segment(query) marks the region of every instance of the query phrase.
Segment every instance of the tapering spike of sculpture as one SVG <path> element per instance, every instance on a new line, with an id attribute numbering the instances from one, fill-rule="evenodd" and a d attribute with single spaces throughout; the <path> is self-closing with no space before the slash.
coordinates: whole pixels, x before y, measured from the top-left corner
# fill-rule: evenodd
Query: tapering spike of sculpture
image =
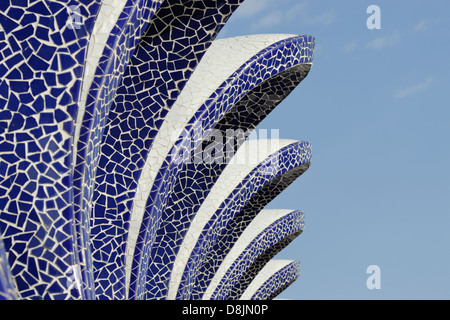
<path id="1" fill-rule="evenodd" d="M 253 280 L 241 297 L 240 300 L 272 300 L 293 283 L 300 275 L 300 264 L 298 261 L 284 260 L 280 260 L 274 259 L 269 262 L 258 274 Z"/>
<path id="2" fill-rule="evenodd" d="M 167 287 L 176 253 L 192 218 L 230 158 L 256 126 L 272 110 L 305 78 L 310 69 L 313 42 L 311 37 L 283 35 L 258 35 L 219 40 L 212 45 L 194 73 L 171 110 L 156 137 L 146 163 L 138 186 L 131 218 L 131 232 L 127 244 L 132 254 L 134 242 L 140 231 L 144 233 L 147 229 L 146 225 L 153 225 L 157 228 L 154 243 L 149 240 L 146 245 L 152 246 L 147 282 L 147 299 L 161 299 L 167 295 Z M 206 145 L 211 135 L 215 137 L 216 149 L 227 149 L 214 159 L 208 159 L 212 143 L 203 148 L 202 143 Z M 242 90 L 242 82 L 246 82 L 246 89 Z M 149 217 L 153 220 L 141 225 Z M 161 216 L 161 223 L 156 217 Z M 161 256 L 167 257 L 162 261 Z M 172 232 L 165 232 L 170 228 Z"/>
<path id="3" fill-rule="evenodd" d="M 309 168 L 311 157 L 310 143 L 278 139 L 275 131 L 267 141 L 262 133 L 257 141 L 251 135 L 261 121 L 291 93 L 311 71 L 314 37 L 279 34 L 245 36 L 215 41 L 216 36 L 243 0 L 57 0 L 0 1 L 0 299 L 205 299 L 272 298 L 298 276 L 298 262 L 273 265 L 269 260 L 301 232 L 303 214 L 299 211 L 281 211 L 266 221 L 265 229 L 252 229 L 267 212 L 257 215 L 273 199 Z"/>

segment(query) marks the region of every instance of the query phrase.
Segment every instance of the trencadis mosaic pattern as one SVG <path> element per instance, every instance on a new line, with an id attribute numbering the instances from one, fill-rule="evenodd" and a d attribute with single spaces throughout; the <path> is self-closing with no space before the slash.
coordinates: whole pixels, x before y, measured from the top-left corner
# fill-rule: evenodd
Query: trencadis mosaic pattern
<path id="1" fill-rule="evenodd" d="M 215 40 L 218 33 L 243 0 L 59 0 L 6 0 L 0 2 L 0 299 L 272 299 L 299 276 L 299 262 L 271 259 L 303 231 L 304 213 L 294 210 L 263 210 L 267 204 L 309 168 L 311 160 L 310 143 L 288 140 L 251 138 L 259 123 L 301 83 L 311 70 L 314 41 L 313 37 L 281 34 L 247 36 Z"/>

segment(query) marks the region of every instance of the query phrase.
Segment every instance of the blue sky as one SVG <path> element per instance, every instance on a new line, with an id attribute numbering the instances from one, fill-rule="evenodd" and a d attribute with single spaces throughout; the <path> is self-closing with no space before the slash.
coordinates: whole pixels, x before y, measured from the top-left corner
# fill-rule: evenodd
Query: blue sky
<path id="1" fill-rule="evenodd" d="M 317 39 L 312 71 L 299 87 L 261 123 L 259 129 L 280 129 L 280 138 L 310 141 L 313 147 L 313 158 L 311 168 L 266 208 L 299 209 L 305 211 L 306 223 L 304 233 L 276 257 L 299 260 L 302 266 L 300 278 L 278 297 L 284 299 L 450 299 L 450 112 L 448 95 L 450 88 L 450 2 L 442 0 L 422 1 L 384 1 L 245 0 L 220 34 L 220 38 L 252 34 L 270 33 L 311 34 Z M 366 22 L 370 15 L 365 12 L 370 5 L 378 5 L 381 10 L 381 30 L 368 30 Z M 365 283 L 370 275 L 365 271 L 369 265 L 379 265 L 381 289 L 369 290 Z"/>

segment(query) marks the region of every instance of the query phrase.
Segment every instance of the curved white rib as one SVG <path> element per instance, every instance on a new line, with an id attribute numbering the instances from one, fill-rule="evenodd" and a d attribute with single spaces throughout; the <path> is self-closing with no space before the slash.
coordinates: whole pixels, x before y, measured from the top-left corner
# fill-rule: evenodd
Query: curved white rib
<path id="1" fill-rule="evenodd" d="M 240 300 L 250 300 L 256 292 L 260 289 L 262 285 L 276 273 L 286 267 L 290 264 L 296 262 L 292 260 L 270 260 L 265 266 L 257 275 L 250 284 L 244 292 L 240 298 Z"/>
<path id="2" fill-rule="evenodd" d="M 168 295 L 168 299 L 176 299 L 176 294 L 182 278 L 183 272 L 194 247 L 198 240 L 205 226 L 222 203 L 252 170 L 256 168 L 258 164 L 279 150 L 291 144 L 299 142 L 294 140 L 247 140 L 237 152 L 233 158 L 232 163 L 228 164 L 220 176 L 197 213 L 192 222 L 181 245 L 175 261 L 169 285 Z"/>
<path id="3" fill-rule="evenodd" d="M 133 204 L 130 220 L 129 232 L 126 247 L 126 293 L 128 291 L 134 252 L 139 232 L 149 195 L 157 174 L 164 161 L 168 156 L 186 126 L 198 110 L 222 83 L 228 79 L 238 69 L 260 51 L 277 42 L 295 36 L 283 34 L 275 34 L 273 35 L 260 35 L 244 36 L 214 41 L 204 56 L 169 112 L 154 140 L 139 180 Z M 203 133 L 203 125 L 200 123 L 195 125 Z"/>
<path id="4" fill-rule="evenodd" d="M 210 300 L 217 287 L 220 283 L 222 279 L 227 273 L 229 269 L 242 253 L 258 235 L 259 235 L 267 228 L 278 220 L 292 213 L 294 210 L 262 210 L 252 221 L 244 231 L 225 258 L 218 269 L 210 283 L 202 298 L 204 300 Z"/>
<path id="5" fill-rule="evenodd" d="M 86 106 L 87 97 L 92 84 L 99 61 L 102 55 L 108 39 L 111 35 L 111 31 L 116 24 L 119 17 L 127 1 L 125 0 L 103 0 L 98 14 L 96 18 L 92 33 L 89 42 L 88 50 L 85 61 L 85 66 L 80 99 L 78 105 L 77 118 L 75 126 L 74 147 L 74 155 L 77 151 L 77 147 Z M 74 157 L 75 162 L 76 157 Z"/>

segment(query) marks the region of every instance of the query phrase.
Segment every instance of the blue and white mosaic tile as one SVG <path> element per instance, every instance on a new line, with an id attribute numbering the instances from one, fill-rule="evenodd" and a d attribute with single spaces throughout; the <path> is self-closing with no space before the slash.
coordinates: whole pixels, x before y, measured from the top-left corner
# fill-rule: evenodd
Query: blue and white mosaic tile
<path id="1" fill-rule="evenodd" d="M 276 260 L 274 259 L 269 262 L 258 274 L 240 298 L 242 300 L 269 300 L 273 299 L 293 283 L 300 275 L 300 264 L 298 261 L 282 260 Z"/>
<path id="2" fill-rule="evenodd" d="M 100 8 L 100 1 L 22 1 L 2 1 L 0 7 L 0 80 L 0 113 L 0 232 L 7 252 L 11 271 L 21 299 L 74 299 L 87 298 L 77 286 L 68 287 L 66 271 L 79 267 L 74 234 L 72 145 L 75 120 L 85 65 L 85 58 L 96 16 Z M 71 24 L 73 8 L 78 8 L 76 15 L 78 24 Z"/>
<path id="3" fill-rule="evenodd" d="M 0 300 L 14 300 L 18 298 L 17 293 L 15 286 L 14 280 L 10 271 L 7 255 L 3 243 L 0 238 Z"/>
<path id="4" fill-rule="evenodd" d="M 301 211 L 287 211 L 257 232 L 250 232 L 265 206 L 309 168 L 312 147 L 306 142 L 272 139 L 252 140 L 251 134 L 262 120 L 306 78 L 312 66 L 314 38 L 310 36 L 282 35 L 261 35 L 215 40 L 218 33 L 243 0 L 35 0 L 7 0 L 0 3 L 0 299 L 240 299 L 272 299 L 298 276 L 298 262 L 270 268 L 273 256 L 302 232 L 304 219 Z M 226 260 L 230 251 L 236 259 Z"/>
<path id="5" fill-rule="evenodd" d="M 228 227 L 233 226 L 232 222 L 251 201 L 252 197 L 256 195 L 270 183 L 284 174 L 294 170 L 299 170 L 299 175 L 309 167 L 311 156 L 311 148 L 309 143 L 298 142 L 289 140 L 281 140 L 278 145 L 272 146 L 261 152 L 262 160 L 252 165 L 252 161 L 245 161 L 245 164 L 229 164 L 222 174 L 196 214 L 184 238 L 175 262 L 170 284 L 168 297 L 175 299 L 192 299 L 195 291 L 206 287 L 208 283 L 196 282 L 209 255 L 215 256 L 215 244 L 219 241 L 226 242 L 233 242 L 233 237 L 227 237 Z M 249 149 L 253 149 L 253 145 L 259 145 L 261 141 L 251 141 L 239 149 L 235 156 L 238 157 Z M 226 244 L 225 248 L 218 248 L 217 258 L 222 259 L 228 253 Z M 237 228 L 238 236 L 242 233 Z"/>
<path id="6" fill-rule="evenodd" d="M 225 258 L 220 258 L 221 263 L 219 268 L 214 266 L 219 264 L 214 262 L 210 259 L 209 263 L 215 271 L 212 279 L 207 289 L 203 294 L 202 299 L 207 300 L 235 300 L 240 298 L 243 292 L 263 267 L 280 251 L 303 232 L 304 224 L 304 217 L 303 213 L 299 211 L 279 210 L 263 210 L 257 214 L 245 229 Z M 218 256 L 217 249 L 214 256 Z M 224 244 L 225 248 L 228 243 Z"/>

